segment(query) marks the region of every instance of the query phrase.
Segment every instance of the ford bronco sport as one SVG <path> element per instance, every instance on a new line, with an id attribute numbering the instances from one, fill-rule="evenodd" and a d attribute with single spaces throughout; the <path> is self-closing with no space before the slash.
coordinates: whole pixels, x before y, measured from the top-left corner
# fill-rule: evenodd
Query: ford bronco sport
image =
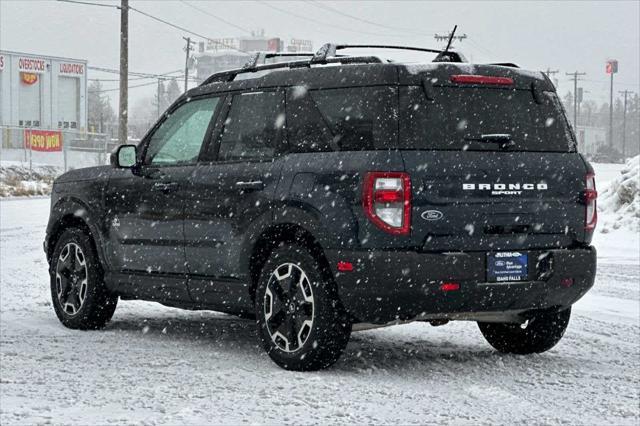
<path id="1" fill-rule="evenodd" d="M 123 145 L 111 156 L 112 165 L 72 170 L 55 181 L 44 248 L 50 265 L 52 302 L 58 317 L 65 326 L 78 329 L 100 329 L 112 318 L 118 299 L 144 299 L 179 308 L 213 310 L 254 318 L 262 344 L 272 359 L 287 370 L 310 370 L 328 367 L 340 357 L 352 330 L 418 320 L 440 325 L 452 320 L 476 321 L 487 342 L 501 352 L 525 354 L 547 351 L 560 340 L 570 320 L 571 306 L 594 285 L 597 252 L 590 244 L 597 220 L 594 169 L 576 149 L 576 141 L 551 81 L 541 72 L 524 71 L 511 64 L 468 64 L 457 52 L 417 49 L 438 54 L 432 63 L 413 65 L 384 61 L 377 57 L 337 55 L 342 48 L 367 46 L 326 45 L 316 54 L 283 63 L 249 64 L 243 69 L 215 74 L 177 100 L 137 146 Z"/>

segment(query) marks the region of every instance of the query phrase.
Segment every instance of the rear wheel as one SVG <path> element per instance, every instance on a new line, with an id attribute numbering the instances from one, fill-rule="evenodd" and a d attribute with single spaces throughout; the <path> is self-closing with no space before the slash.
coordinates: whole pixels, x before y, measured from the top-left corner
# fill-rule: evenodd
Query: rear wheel
<path id="1" fill-rule="evenodd" d="M 257 288 L 255 306 L 259 336 L 267 353 L 280 366 L 289 370 L 307 371 L 325 368 L 335 363 L 346 346 L 351 332 L 351 325 L 337 295 L 335 284 L 323 274 L 319 264 L 305 248 L 295 245 L 280 247 L 273 251 L 263 268 Z"/>
<path id="2" fill-rule="evenodd" d="M 570 320 L 571 308 L 558 312 L 538 312 L 524 324 L 498 323 L 478 323 L 480 330 L 489 344 L 502 353 L 527 354 L 544 352 L 555 346 L 562 338 Z"/>
<path id="3" fill-rule="evenodd" d="M 95 329 L 102 328 L 112 317 L 116 307 L 118 298 L 108 292 L 104 284 L 102 269 L 96 251 L 90 238 L 82 229 L 72 228 L 63 232 L 56 244 L 50 263 L 50 283 L 53 306 L 60 321 L 67 327 L 75 329 Z"/>

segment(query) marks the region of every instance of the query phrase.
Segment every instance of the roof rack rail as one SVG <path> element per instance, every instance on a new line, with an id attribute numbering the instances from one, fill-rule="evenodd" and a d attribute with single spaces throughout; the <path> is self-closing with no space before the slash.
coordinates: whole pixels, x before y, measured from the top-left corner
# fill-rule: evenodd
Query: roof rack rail
<path id="1" fill-rule="evenodd" d="M 248 61 L 242 68 L 254 68 L 262 63 L 265 64 L 267 59 L 278 57 L 313 57 L 315 54 L 312 52 L 255 52 Z"/>
<path id="2" fill-rule="evenodd" d="M 491 65 L 500 66 L 516 68 L 520 68 L 517 64 L 513 63 L 491 63 L 487 65 Z"/>
<path id="3" fill-rule="evenodd" d="M 233 81 L 238 74 L 250 73 L 285 68 L 292 68 L 311 67 L 311 65 L 336 63 L 349 64 L 383 63 L 381 59 L 375 56 L 337 56 L 328 58 L 321 62 L 314 62 L 313 59 L 257 65 L 253 66 L 250 62 L 242 68 L 225 71 L 213 74 L 204 80 L 199 86 L 202 86 L 216 82 L 228 82 Z"/>

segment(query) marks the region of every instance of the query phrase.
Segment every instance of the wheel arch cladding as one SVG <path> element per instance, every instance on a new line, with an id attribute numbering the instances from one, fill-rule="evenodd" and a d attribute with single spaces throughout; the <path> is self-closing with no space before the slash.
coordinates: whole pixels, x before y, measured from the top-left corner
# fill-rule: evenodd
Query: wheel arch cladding
<path id="1" fill-rule="evenodd" d="M 76 228 L 80 229 L 86 233 L 90 239 L 102 265 L 104 265 L 104 261 L 103 252 L 100 248 L 99 239 L 99 234 L 96 228 L 96 224 L 92 223 L 87 207 L 80 201 L 73 199 L 66 199 L 58 201 L 52 210 L 52 217 L 56 218 L 50 225 L 48 231 L 48 235 L 46 251 L 47 259 L 50 261 L 55 247 L 61 235 L 69 228 Z"/>
<path id="2" fill-rule="evenodd" d="M 290 223 L 283 223 L 270 226 L 261 233 L 253 247 L 249 260 L 250 284 L 250 291 L 252 300 L 255 300 L 255 293 L 262 268 L 273 250 L 283 243 L 297 244 L 307 249 L 316 260 L 321 267 L 321 273 L 328 279 L 333 281 L 333 276 L 329 264 L 322 247 L 313 234 L 306 229 L 296 224 Z"/>

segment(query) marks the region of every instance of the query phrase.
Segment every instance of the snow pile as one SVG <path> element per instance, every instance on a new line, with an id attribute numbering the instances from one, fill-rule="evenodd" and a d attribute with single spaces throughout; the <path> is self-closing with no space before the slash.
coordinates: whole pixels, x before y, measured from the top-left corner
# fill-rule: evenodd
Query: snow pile
<path id="1" fill-rule="evenodd" d="M 598 203 L 598 209 L 600 214 L 601 224 L 600 230 L 604 233 L 623 228 L 637 233 L 640 229 L 640 156 L 636 156 L 628 160 L 626 164 L 621 171 L 619 176 L 608 185 L 604 190 L 599 192 Z"/>
<path id="2" fill-rule="evenodd" d="M 28 166 L 20 163 L 4 161 L 0 164 L 0 197 L 30 196 L 37 195 L 46 195 L 50 194 L 53 180 L 63 172 L 62 168 L 44 165 L 34 165 L 30 170 Z"/>

